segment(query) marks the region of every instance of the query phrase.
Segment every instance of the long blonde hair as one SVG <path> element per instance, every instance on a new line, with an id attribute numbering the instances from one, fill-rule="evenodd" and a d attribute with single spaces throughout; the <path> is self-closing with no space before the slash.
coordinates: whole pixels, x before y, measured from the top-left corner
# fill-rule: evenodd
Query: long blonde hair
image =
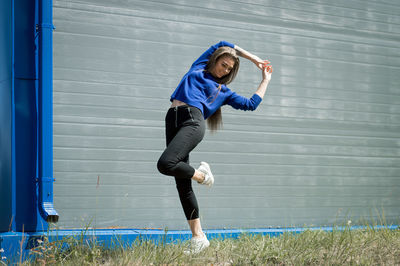
<path id="1" fill-rule="evenodd" d="M 234 65 L 229 74 L 226 75 L 219 79 L 215 78 L 218 83 L 219 83 L 218 90 L 216 94 L 211 102 L 212 103 L 217 97 L 221 90 L 221 84 L 227 85 L 233 81 L 237 74 L 239 69 L 240 63 L 239 57 L 237 55 L 236 50 L 230 47 L 225 46 L 217 49 L 211 56 L 205 68 L 205 71 L 210 72 L 215 66 L 217 62 L 220 58 L 224 56 L 228 56 L 234 60 Z M 207 118 L 207 124 L 209 129 L 214 132 L 221 128 L 223 124 L 221 107 L 216 111 L 211 116 Z"/>

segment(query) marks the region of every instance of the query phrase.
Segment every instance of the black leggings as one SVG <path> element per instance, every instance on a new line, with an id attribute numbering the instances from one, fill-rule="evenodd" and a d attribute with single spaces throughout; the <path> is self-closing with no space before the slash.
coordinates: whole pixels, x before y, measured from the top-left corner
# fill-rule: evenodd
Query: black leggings
<path id="1" fill-rule="evenodd" d="M 195 169 L 189 165 L 189 154 L 198 144 L 203 139 L 205 132 L 205 122 L 201 111 L 197 108 L 189 106 L 172 107 L 168 111 L 165 119 L 166 131 L 166 141 L 167 147 L 161 156 L 157 164 L 158 170 L 165 175 L 174 176 L 181 203 L 187 220 L 199 218 L 199 210 L 196 198 L 192 188 L 191 179 L 195 173 Z"/>

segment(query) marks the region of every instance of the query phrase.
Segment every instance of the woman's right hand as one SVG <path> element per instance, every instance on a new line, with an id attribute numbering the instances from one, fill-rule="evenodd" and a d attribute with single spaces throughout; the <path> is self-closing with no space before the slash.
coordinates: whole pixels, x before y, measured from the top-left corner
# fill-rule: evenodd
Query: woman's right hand
<path id="1" fill-rule="evenodd" d="M 263 60 L 257 57 L 254 57 L 252 60 L 255 65 L 261 70 L 263 70 L 263 69 L 266 65 L 270 64 L 270 61 L 266 60 Z"/>

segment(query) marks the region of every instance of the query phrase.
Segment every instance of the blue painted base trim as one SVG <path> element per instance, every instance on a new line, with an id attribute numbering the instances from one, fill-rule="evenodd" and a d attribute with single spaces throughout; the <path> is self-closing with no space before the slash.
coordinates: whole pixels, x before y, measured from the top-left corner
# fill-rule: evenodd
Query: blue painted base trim
<path id="1" fill-rule="evenodd" d="M 8 259 L 8 262 L 16 262 L 30 258 L 29 250 L 37 245 L 37 240 L 46 237 L 52 242 L 72 237 L 85 243 L 95 243 L 100 246 L 108 248 L 122 247 L 129 247 L 137 240 L 150 240 L 157 244 L 162 243 L 173 243 L 177 241 L 183 241 L 191 239 L 191 232 L 187 230 L 175 230 L 167 231 L 155 229 L 82 229 L 80 230 L 58 230 L 46 232 L 23 233 L 19 232 L 16 233 L 12 232 L 0 233 L 0 254 L 3 261 Z M 215 239 L 238 238 L 241 234 L 246 233 L 252 235 L 268 235 L 271 237 L 275 237 L 287 232 L 297 234 L 309 230 L 320 230 L 330 232 L 334 230 L 337 231 L 373 228 L 365 226 L 352 226 L 350 227 L 323 227 L 301 228 L 281 228 L 259 229 L 226 229 L 204 230 L 209 239 Z M 400 227 L 395 224 L 390 226 L 374 226 L 373 229 L 388 229 L 392 230 L 399 229 Z"/>

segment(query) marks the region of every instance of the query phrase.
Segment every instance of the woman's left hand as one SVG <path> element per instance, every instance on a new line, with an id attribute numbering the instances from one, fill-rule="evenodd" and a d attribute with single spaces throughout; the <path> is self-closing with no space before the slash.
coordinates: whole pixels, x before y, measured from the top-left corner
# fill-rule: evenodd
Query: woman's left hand
<path id="1" fill-rule="evenodd" d="M 263 70 L 262 68 L 263 80 L 269 81 L 268 82 L 268 84 L 271 79 L 272 74 L 273 70 L 272 66 L 270 65 L 264 65 Z"/>

